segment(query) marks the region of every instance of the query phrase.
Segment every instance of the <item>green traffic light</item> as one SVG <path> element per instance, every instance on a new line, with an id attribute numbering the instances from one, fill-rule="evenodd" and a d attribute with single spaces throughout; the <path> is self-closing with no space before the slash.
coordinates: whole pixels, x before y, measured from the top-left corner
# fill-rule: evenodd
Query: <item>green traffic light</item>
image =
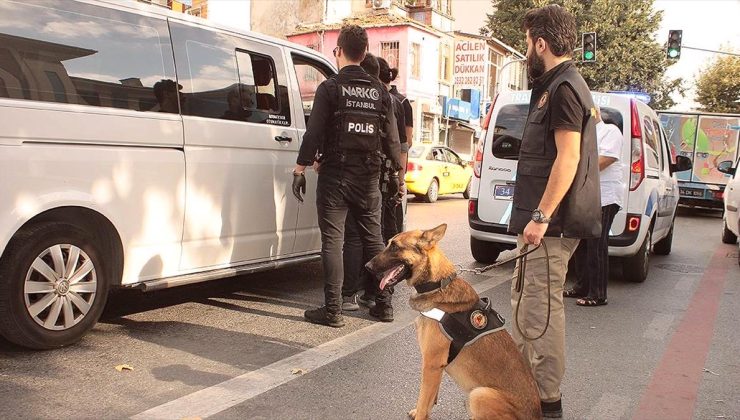
<path id="1" fill-rule="evenodd" d="M 584 52 L 584 59 L 588 60 L 592 60 L 594 57 L 594 52 L 592 51 L 588 51 Z"/>
<path id="2" fill-rule="evenodd" d="M 668 53 L 669 57 L 674 58 L 676 58 L 679 54 L 678 50 L 672 49 L 668 51 Z"/>

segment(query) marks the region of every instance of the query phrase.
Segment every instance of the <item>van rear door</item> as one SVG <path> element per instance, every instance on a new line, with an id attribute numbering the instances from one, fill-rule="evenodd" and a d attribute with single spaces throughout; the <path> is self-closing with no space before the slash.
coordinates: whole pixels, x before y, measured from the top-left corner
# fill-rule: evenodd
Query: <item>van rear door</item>
<path id="1" fill-rule="evenodd" d="M 499 141 L 509 141 L 519 145 L 523 133 L 529 107 L 529 92 L 517 92 L 500 96 L 493 113 L 493 117 L 488 129 L 484 148 L 479 191 L 478 212 L 481 221 L 504 226 L 508 225 L 513 205 L 512 199 L 514 194 L 517 164 L 517 159 L 504 159 L 494 156 L 493 147 Z"/>

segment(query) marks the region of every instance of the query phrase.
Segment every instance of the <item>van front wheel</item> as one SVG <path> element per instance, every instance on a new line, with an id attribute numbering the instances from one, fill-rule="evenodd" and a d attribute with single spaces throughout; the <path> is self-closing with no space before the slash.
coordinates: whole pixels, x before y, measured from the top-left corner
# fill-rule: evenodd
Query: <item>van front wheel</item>
<path id="1" fill-rule="evenodd" d="M 625 258 L 623 262 L 623 273 L 626 280 L 633 282 L 641 283 L 645 281 L 648 275 L 649 263 L 649 256 L 651 247 L 652 233 L 650 229 L 647 232 L 645 239 L 639 250 L 634 256 Z"/>
<path id="2" fill-rule="evenodd" d="M 484 241 L 471 237 L 470 242 L 471 253 L 476 261 L 483 264 L 490 264 L 496 262 L 497 259 L 502 250 L 501 246 L 495 243 Z"/>
<path id="3" fill-rule="evenodd" d="M 12 239 L 0 264 L 0 334 L 13 343 L 33 349 L 48 349 L 68 345 L 77 341 L 96 324 L 106 303 L 109 283 L 109 273 L 105 268 L 105 263 L 92 235 L 77 226 L 65 223 L 47 222 L 25 228 Z"/>

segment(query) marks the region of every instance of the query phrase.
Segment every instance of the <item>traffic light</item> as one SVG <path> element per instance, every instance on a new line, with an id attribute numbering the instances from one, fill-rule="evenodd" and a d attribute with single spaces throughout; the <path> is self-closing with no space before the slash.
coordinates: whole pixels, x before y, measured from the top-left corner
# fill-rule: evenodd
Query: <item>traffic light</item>
<path id="1" fill-rule="evenodd" d="M 667 55 L 668 59 L 676 60 L 680 58 L 681 52 L 682 30 L 670 30 L 667 48 Z"/>
<path id="2" fill-rule="evenodd" d="M 596 33 L 594 32 L 582 33 L 582 62 L 596 62 Z"/>

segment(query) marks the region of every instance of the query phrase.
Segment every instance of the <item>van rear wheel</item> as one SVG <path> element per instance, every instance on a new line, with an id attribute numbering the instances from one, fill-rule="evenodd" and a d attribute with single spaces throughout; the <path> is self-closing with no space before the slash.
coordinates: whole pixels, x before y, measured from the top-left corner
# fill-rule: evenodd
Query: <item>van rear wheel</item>
<path id="1" fill-rule="evenodd" d="M 726 244 L 734 244 L 736 243 L 738 238 L 737 237 L 733 232 L 729 230 L 726 224 L 726 222 L 723 222 L 722 242 Z"/>
<path id="2" fill-rule="evenodd" d="M 672 242 L 674 230 L 675 220 L 674 220 L 671 225 L 670 229 L 666 237 L 657 242 L 653 246 L 653 252 L 658 255 L 669 255 L 671 251 L 672 247 Z"/>
<path id="3" fill-rule="evenodd" d="M 101 314 L 106 303 L 109 283 L 109 273 L 105 268 L 105 263 L 92 235 L 76 226 L 64 223 L 49 222 L 34 225 L 21 231 L 12 239 L 5 252 L 0 269 L 0 334 L 13 343 L 33 349 L 49 349 L 68 345 L 77 341 L 94 326 Z"/>
<path id="4" fill-rule="evenodd" d="M 648 275 L 649 263 L 649 257 L 652 237 L 652 233 L 649 228 L 643 243 L 637 253 L 633 256 L 625 258 L 623 262 L 623 273 L 626 280 L 633 282 L 641 283 L 645 281 Z"/>
<path id="5" fill-rule="evenodd" d="M 500 245 L 492 242 L 483 241 L 472 237 L 470 239 L 470 246 L 472 255 L 477 262 L 485 264 L 490 264 L 495 262 L 503 249 Z"/>

